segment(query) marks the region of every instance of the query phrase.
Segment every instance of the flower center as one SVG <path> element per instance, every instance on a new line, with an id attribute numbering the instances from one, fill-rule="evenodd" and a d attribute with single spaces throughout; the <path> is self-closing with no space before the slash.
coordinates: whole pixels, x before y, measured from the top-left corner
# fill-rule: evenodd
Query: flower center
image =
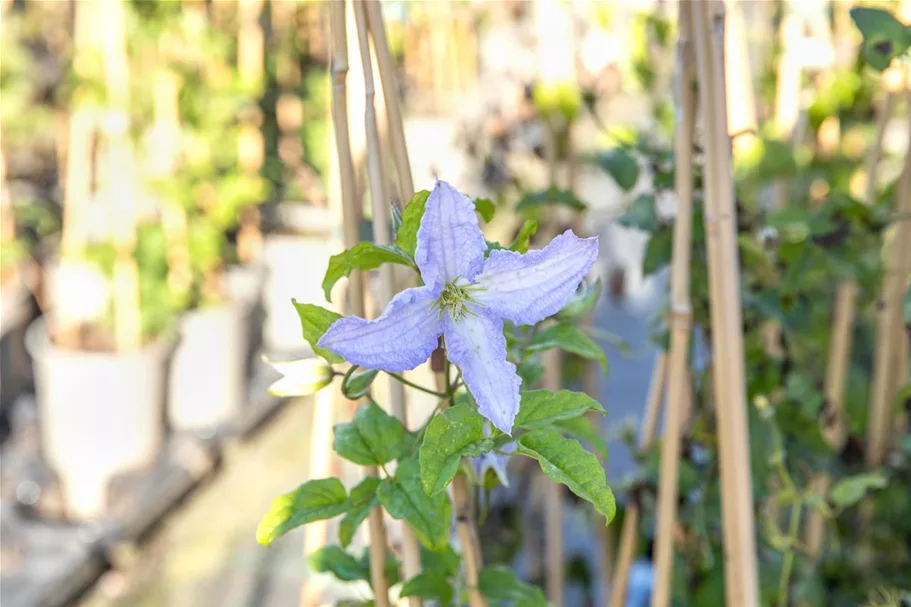
<path id="1" fill-rule="evenodd" d="M 442 290 L 437 303 L 440 315 L 446 310 L 452 315 L 453 319 L 457 321 L 472 313 L 467 306 L 468 303 L 476 303 L 469 293 L 474 290 L 471 285 L 467 284 L 457 285 L 458 278 L 446 284 Z"/>

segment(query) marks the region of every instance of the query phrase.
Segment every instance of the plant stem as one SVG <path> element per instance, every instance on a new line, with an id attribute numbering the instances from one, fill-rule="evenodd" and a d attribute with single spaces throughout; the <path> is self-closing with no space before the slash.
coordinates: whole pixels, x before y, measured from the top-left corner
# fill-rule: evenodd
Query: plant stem
<path id="1" fill-rule="evenodd" d="M 795 554 L 794 545 L 797 540 L 797 536 L 799 532 L 802 509 L 800 502 L 793 502 L 790 514 L 787 539 L 788 543 L 786 551 L 783 557 L 782 567 L 779 585 L 777 604 L 780 607 L 787 607 L 788 593 Z"/>
<path id="2" fill-rule="evenodd" d="M 387 372 L 388 375 L 394 378 L 403 384 L 419 391 L 442 398 L 450 396 L 449 394 L 435 391 L 416 384 L 406 379 L 402 375 L 395 373 Z"/>

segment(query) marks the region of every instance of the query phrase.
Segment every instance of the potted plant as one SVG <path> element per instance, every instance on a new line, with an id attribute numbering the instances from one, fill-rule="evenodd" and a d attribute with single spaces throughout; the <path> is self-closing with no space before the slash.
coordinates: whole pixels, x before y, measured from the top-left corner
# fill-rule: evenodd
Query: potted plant
<path id="1" fill-rule="evenodd" d="M 63 229 L 59 258 L 46 305 L 46 316 L 30 326 L 25 341 L 34 363 L 43 457 L 59 477 L 67 515 L 77 519 L 97 519 L 106 514 L 108 482 L 116 475 L 147 468 L 157 460 L 164 436 L 162 417 L 167 366 L 173 342 L 170 331 L 173 310 L 162 274 L 164 248 L 159 228 L 137 229 L 137 207 L 141 199 L 136 177 L 130 133 L 130 74 L 124 34 L 123 5 L 117 2 L 98 12 L 92 2 L 77 5 L 74 58 L 77 86 L 73 94 L 68 136 Z M 86 227 L 94 215 L 108 219 L 107 229 L 91 235 Z"/>

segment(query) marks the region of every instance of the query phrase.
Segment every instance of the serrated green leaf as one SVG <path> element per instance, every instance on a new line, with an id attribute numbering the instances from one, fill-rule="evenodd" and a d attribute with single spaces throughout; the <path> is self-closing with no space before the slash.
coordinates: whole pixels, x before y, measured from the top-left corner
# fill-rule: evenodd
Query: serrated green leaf
<path id="1" fill-rule="evenodd" d="M 518 441 L 518 452 L 537 459 L 543 472 L 553 480 L 564 484 L 575 494 L 593 504 L 596 510 L 605 516 L 608 523 L 613 519 L 616 511 L 615 499 L 605 480 L 605 473 L 595 456 L 584 449 L 579 442 L 562 436 L 558 431 L 551 429 L 540 429 L 524 434 Z"/>
<path id="2" fill-rule="evenodd" d="M 294 490 L 275 499 L 257 527 L 256 537 L 259 544 L 268 545 L 292 529 L 311 522 L 328 519 L 345 512 L 348 506 L 347 496 L 344 486 L 337 478 L 310 480 Z"/>
<path id="3" fill-rule="evenodd" d="M 327 301 L 331 301 L 331 290 L 339 279 L 349 276 L 352 271 L 357 270 L 367 271 L 372 270 L 385 263 L 393 263 L 416 268 L 412 256 L 400 247 L 396 246 L 380 245 L 370 242 L 361 242 L 351 248 L 331 257 L 322 284 Z M 405 229 L 404 222 L 401 229 Z"/>
<path id="4" fill-rule="evenodd" d="M 379 371 L 374 369 L 359 369 L 356 365 L 351 367 L 344 377 L 342 383 L 342 392 L 347 399 L 356 400 L 367 394 L 372 383 L 376 377 Z"/>
<path id="5" fill-rule="evenodd" d="M 518 579 L 513 571 L 502 567 L 488 567 L 479 572 L 478 579 L 478 589 L 486 598 L 499 602 L 508 602 L 516 607 L 547 607 L 547 602 L 541 589 L 535 586 L 525 583 Z"/>
<path id="6" fill-rule="evenodd" d="M 546 390 L 533 390 L 521 393 L 520 408 L 514 422 L 515 426 L 530 430 L 534 430 L 547 427 L 558 421 L 578 417 L 592 410 L 604 412 L 603 406 L 585 393 L 562 390 L 554 392 Z"/>
<path id="7" fill-rule="evenodd" d="M 856 475 L 842 479 L 835 484 L 831 490 L 830 497 L 835 504 L 843 508 L 849 507 L 860 501 L 870 490 L 883 488 L 888 484 L 888 480 L 885 475 L 879 472 L 871 472 Z"/>
<path id="8" fill-rule="evenodd" d="M 630 204 L 626 212 L 617 219 L 617 223 L 624 227 L 649 232 L 653 232 L 659 228 L 659 219 L 657 211 L 655 198 L 653 194 L 643 193 L 636 197 Z"/>
<path id="9" fill-rule="evenodd" d="M 596 305 L 600 297 L 602 286 L 600 279 L 593 282 L 584 283 L 581 287 L 570 299 L 567 303 L 555 316 L 559 321 L 572 321 L 580 319 L 588 315 Z"/>
<path id="10" fill-rule="evenodd" d="M 343 358 L 326 349 L 317 347 L 318 341 L 333 323 L 342 317 L 336 313 L 316 305 L 299 303 L 296 299 L 292 299 L 292 304 L 297 312 L 301 323 L 303 337 L 310 345 L 314 352 L 332 364 L 344 362 Z"/>
<path id="11" fill-rule="evenodd" d="M 554 422 L 553 427 L 563 433 L 590 444 L 602 459 L 608 458 L 608 448 L 606 440 L 592 419 L 586 415 L 573 418 L 565 419 Z"/>
<path id="12" fill-rule="evenodd" d="M 446 492 L 441 492 L 432 497 L 427 495 L 423 489 L 420 476 L 420 467 L 417 458 L 410 458 L 400 462 L 393 477 L 383 480 L 378 491 L 380 502 L 390 516 L 398 520 L 405 520 L 422 543 L 431 550 L 443 549 L 447 543 L 451 513 L 451 504 Z"/>
<path id="13" fill-rule="evenodd" d="M 359 526 L 366 518 L 371 510 L 378 505 L 377 490 L 381 481 L 376 477 L 368 476 L 350 491 L 348 510 L 340 521 L 339 534 L 339 541 L 343 547 L 347 547 L 351 542 Z"/>
<path id="14" fill-rule="evenodd" d="M 443 605 L 450 605 L 454 599 L 453 584 L 445 573 L 435 570 L 425 570 L 405 583 L 400 592 L 400 597 L 417 597 L 430 600 L 437 600 Z"/>
<path id="15" fill-rule="evenodd" d="M 607 360 L 604 351 L 587 335 L 578 328 L 569 324 L 556 324 L 536 334 L 525 350 L 532 352 L 544 351 L 553 348 L 559 348 L 587 359 L 597 360 L 605 372 L 607 371 Z"/>
<path id="16" fill-rule="evenodd" d="M 370 574 L 369 565 L 365 567 L 360 561 L 340 547 L 332 545 L 320 549 L 307 557 L 308 564 L 315 571 L 321 573 L 331 573 L 338 579 L 345 582 L 362 580 L 370 582 Z"/>
<path id="17" fill-rule="evenodd" d="M 564 206 L 577 211 L 584 211 L 588 206 L 582 201 L 570 190 L 562 190 L 552 186 L 546 189 L 532 192 L 523 195 L 517 204 L 515 211 L 520 214 L 533 213 L 544 205 Z"/>
<path id="18" fill-rule="evenodd" d="M 405 208 L 402 214 L 401 224 L 397 232 L 395 242 L 398 247 L 413 258 L 416 249 L 417 239 L 417 234 L 420 224 L 430 192 L 425 189 L 416 193 Z"/>
<path id="19" fill-rule="evenodd" d="M 484 221 L 488 223 L 493 219 L 496 211 L 496 204 L 489 199 L 485 198 L 476 198 L 474 202 L 476 210 L 481 216 Z"/>
<path id="20" fill-rule="evenodd" d="M 400 421 L 387 413 L 374 402 L 359 408 L 352 422 L 334 425 L 334 436 L 333 449 L 342 457 L 360 465 L 383 465 L 400 456 L 405 446 L 405 430 Z"/>
<path id="21" fill-rule="evenodd" d="M 639 166 L 637 161 L 630 151 L 622 147 L 618 147 L 611 150 L 597 154 L 595 158 L 596 164 L 606 171 L 623 190 L 629 191 L 636 185 L 639 175 Z"/>
<path id="22" fill-rule="evenodd" d="M 509 249 L 524 254 L 528 249 L 531 237 L 537 232 L 538 226 L 538 222 L 533 220 L 526 220 L 520 230 Z"/>
<path id="23" fill-rule="evenodd" d="M 433 495 L 444 490 L 456 475 L 461 457 L 475 457 L 493 448 L 493 441 L 484 437 L 484 418 L 468 405 L 458 404 L 434 416 L 429 423 L 419 453 L 421 479 L 424 490 L 428 495 Z"/>

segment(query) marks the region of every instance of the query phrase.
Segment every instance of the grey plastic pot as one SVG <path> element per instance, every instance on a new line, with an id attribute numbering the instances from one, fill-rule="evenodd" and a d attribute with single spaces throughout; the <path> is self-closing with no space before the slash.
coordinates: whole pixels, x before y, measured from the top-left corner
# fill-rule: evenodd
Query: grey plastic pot
<path id="1" fill-rule="evenodd" d="M 179 431 L 212 431 L 236 419 L 244 402 L 246 383 L 245 367 L 247 335 L 244 320 L 244 305 L 232 302 L 194 310 L 184 315 L 181 321 L 180 339 L 172 358 L 167 407 L 169 428 Z"/>
<path id="2" fill-rule="evenodd" d="M 267 353 L 281 355 L 307 355 L 311 349 L 302 336 L 299 318 L 291 302 L 292 298 L 302 303 L 326 304 L 321 285 L 330 257 L 334 252 L 330 237 L 333 224 L 331 212 L 326 208 L 287 203 L 278 206 L 284 227 L 296 233 L 269 234 L 264 241 L 264 259 L 267 271 L 263 292 L 265 319 L 263 331 L 263 342 Z"/>
<path id="3" fill-rule="evenodd" d="M 258 359 L 258 354 L 262 344 L 262 335 L 264 316 L 262 298 L 262 291 L 265 278 L 265 265 L 256 263 L 228 267 L 225 273 L 225 282 L 227 291 L 231 300 L 237 303 L 241 308 L 246 336 L 245 371 L 247 376 L 251 376 Z"/>
<path id="4" fill-rule="evenodd" d="M 114 475 L 147 468 L 155 462 L 161 450 L 164 434 L 164 399 L 168 364 L 174 340 L 164 338 L 135 351 L 123 352 L 101 352 L 64 349 L 52 343 L 44 319 L 33 322 L 26 333 L 26 346 L 33 359 L 42 451 L 47 462 L 59 477 L 67 514 L 74 519 L 87 520 L 100 518 L 106 513 L 108 484 Z"/>

